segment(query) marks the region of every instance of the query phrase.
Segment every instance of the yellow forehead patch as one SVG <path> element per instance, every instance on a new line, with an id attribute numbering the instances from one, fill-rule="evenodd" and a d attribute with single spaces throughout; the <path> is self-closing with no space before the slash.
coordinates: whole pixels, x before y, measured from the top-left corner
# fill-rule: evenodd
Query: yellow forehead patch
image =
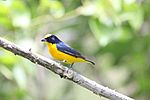
<path id="1" fill-rule="evenodd" d="M 47 34 L 43 37 L 45 38 L 49 37 L 53 34 Z"/>

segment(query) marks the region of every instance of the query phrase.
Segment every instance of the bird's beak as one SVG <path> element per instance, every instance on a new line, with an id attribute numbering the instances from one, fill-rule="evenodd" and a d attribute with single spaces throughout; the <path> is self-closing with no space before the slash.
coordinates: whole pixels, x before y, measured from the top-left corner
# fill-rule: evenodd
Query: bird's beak
<path id="1" fill-rule="evenodd" d="M 42 42 L 46 42 L 46 39 L 44 38 L 40 41 Z"/>

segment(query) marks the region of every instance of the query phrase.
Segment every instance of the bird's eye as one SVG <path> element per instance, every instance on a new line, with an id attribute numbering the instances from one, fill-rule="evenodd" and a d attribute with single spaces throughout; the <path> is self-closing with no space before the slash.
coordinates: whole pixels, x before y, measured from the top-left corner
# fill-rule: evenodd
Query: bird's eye
<path id="1" fill-rule="evenodd" d="M 50 42 L 50 38 L 45 38 L 47 42 Z"/>

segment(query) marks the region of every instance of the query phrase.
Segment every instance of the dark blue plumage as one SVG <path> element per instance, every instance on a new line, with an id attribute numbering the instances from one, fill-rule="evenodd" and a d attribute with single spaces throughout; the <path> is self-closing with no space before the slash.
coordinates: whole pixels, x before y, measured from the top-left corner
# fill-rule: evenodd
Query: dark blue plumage
<path id="1" fill-rule="evenodd" d="M 81 54 L 72 48 L 68 45 L 63 42 L 60 42 L 56 44 L 58 50 L 64 53 L 71 55 L 75 57 L 77 57 L 85 59 L 82 55 L 81 57 Z"/>
<path id="2" fill-rule="evenodd" d="M 54 35 L 49 36 L 51 37 L 47 37 L 45 38 L 47 42 L 54 44 L 56 44 L 63 41 L 61 41 L 61 40 Z"/>

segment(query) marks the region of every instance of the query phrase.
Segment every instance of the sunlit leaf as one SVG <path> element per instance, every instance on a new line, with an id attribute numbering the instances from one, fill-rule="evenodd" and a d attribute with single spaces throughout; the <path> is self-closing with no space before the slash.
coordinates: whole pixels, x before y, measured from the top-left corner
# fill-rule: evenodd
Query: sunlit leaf
<path id="1" fill-rule="evenodd" d="M 0 60 L 1 64 L 10 65 L 14 65 L 18 60 L 15 55 L 7 51 L 3 51 L 1 52 L 0 53 Z"/>

